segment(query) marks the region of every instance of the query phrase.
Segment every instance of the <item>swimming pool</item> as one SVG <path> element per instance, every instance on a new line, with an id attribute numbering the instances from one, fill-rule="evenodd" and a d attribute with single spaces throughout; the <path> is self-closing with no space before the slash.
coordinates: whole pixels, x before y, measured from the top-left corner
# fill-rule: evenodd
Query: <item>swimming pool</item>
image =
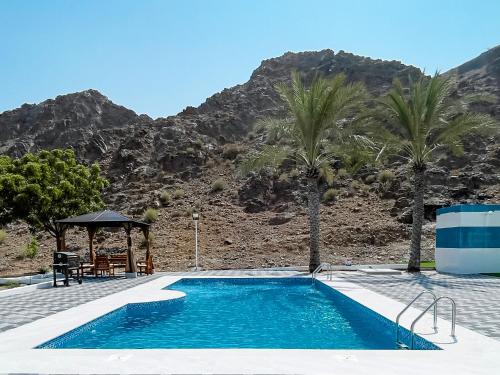
<path id="1" fill-rule="evenodd" d="M 224 348 L 301 349 L 395 349 L 395 324 L 319 281 L 313 284 L 310 279 L 297 278 L 183 278 L 166 288 L 185 292 L 187 296 L 175 300 L 134 304 L 129 304 L 39 346 L 38 348 L 77 349 L 179 349 Z M 440 349 L 431 343 L 417 336 L 415 349 Z M 409 331 L 401 329 L 403 341 L 408 341 Z"/>

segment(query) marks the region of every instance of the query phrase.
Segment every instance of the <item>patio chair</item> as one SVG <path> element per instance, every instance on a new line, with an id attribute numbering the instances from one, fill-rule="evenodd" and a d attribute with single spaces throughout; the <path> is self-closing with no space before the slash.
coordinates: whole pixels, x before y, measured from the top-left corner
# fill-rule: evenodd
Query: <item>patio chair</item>
<path id="1" fill-rule="evenodd" d="M 107 257 L 103 255 L 97 255 L 95 259 L 94 270 L 96 278 L 98 275 L 99 270 L 101 274 L 101 276 L 104 276 L 107 272 L 109 276 L 114 276 L 114 268 L 112 264 L 111 265 Z"/>
<path id="2" fill-rule="evenodd" d="M 112 265 L 113 269 L 113 270 L 117 268 L 124 268 L 125 270 L 127 263 L 127 259 L 128 259 L 126 254 L 117 254 L 113 255 L 110 255 L 109 260 L 110 265 Z"/>
<path id="3" fill-rule="evenodd" d="M 143 260 L 136 262 L 139 275 L 142 275 L 144 272 L 146 275 L 150 275 L 154 273 L 154 270 L 153 257 L 150 255 L 147 260 Z"/>

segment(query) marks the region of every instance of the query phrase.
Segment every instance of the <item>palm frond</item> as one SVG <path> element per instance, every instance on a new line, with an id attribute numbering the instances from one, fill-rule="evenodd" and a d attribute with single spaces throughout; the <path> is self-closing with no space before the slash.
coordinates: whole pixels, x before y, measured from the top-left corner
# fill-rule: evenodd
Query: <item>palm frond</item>
<path id="1" fill-rule="evenodd" d="M 253 152 L 244 159 L 240 166 L 240 171 L 241 175 L 245 176 L 252 172 L 259 172 L 266 169 L 276 170 L 290 155 L 290 150 L 288 147 L 272 145 L 266 145 L 259 151 Z"/>

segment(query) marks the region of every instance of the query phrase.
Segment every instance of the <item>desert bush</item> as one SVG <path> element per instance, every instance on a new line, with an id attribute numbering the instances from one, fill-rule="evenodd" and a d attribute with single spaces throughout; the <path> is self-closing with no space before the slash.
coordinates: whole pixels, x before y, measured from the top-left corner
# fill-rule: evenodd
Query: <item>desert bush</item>
<path id="1" fill-rule="evenodd" d="M 149 238 L 150 248 L 152 247 L 155 239 L 155 237 L 153 233 L 149 233 Z M 146 248 L 147 244 L 146 238 L 142 237 L 140 244 L 140 248 Z"/>
<path id="2" fill-rule="evenodd" d="M 368 175 L 365 179 L 365 183 L 367 184 L 371 184 L 375 182 L 377 179 L 378 178 L 374 175 Z"/>
<path id="3" fill-rule="evenodd" d="M 281 174 L 280 174 L 278 178 L 279 181 L 282 182 L 288 182 L 289 180 L 289 175 L 285 172 Z"/>
<path id="4" fill-rule="evenodd" d="M 334 202 L 339 194 L 339 190 L 337 189 L 331 188 L 327 190 L 326 190 L 323 195 L 323 201 L 326 202 Z"/>
<path id="5" fill-rule="evenodd" d="M 169 192 L 165 191 L 163 191 L 160 196 L 160 201 L 163 205 L 167 205 L 171 200 L 171 194 Z"/>
<path id="6" fill-rule="evenodd" d="M 191 155 L 195 154 L 196 151 L 195 150 L 193 147 L 187 147 L 185 150 L 186 153 Z"/>
<path id="7" fill-rule="evenodd" d="M 227 144 L 223 147 L 222 156 L 223 158 L 232 160 L 236 158 L 243 150 L 243 149 L 240 145 L 234 144 Z"/>
<path id="8" fill-rule="evenodd" d="M 214 159 L 211 158 L 206 161 L 205 166 L 208 168 L 214 168 L 216 165 L 216 163 Z"/>
<path id="9" fill-rule="evenodd" d="M 158 218 L 158 214 L 156 210 L 152 208 L 149 208 L 145 211 L 144 216 L 144 221 L 148 223 L 154 223 Z"/>
<path id="10" fill-rule="evenodd" d="M 293 169 L 289 172 L 288 176 L 291 178 L 295 178 L 299 176 L 300 175 L 300 171 L 296 168 L 294 169 Z"/>
<path id="11" fill-rule="evenodd" d="M 395 177 L 395 175 L 392 171 L 388 170 L 384 170 L 380 172 L 379 171 L 378 178 L 379 182 L 383 184 L 385 184 L 389 183 L 393 181 Z"/>
<path id="12" fill-rule="evenodd" d="M 45 274 L 49 272 L 49 267 L 44 265 L 43 265 L 39 267 L 37 272 L 40 274 Z"/>
<path id="13" fill-rule="evenodd" d="M 171 213 L 171 217 L 173 218 L 180 217 L 182 216 L 182 212 L 179 210 L 175 210 Z"/>
<path id="14" fill-rule="evenodd" d="M 5 241 L 7 237 L 7 232 L 5 230 L 1 229 L 0 232 L 0 244 L 3 244 Z"/>
<path id="15" fill-rule="evenodd" d="M 359 181 L 357 180 L 353 180 L 350 185 L 352 189 L 359 190 L 363 184 Z"/>
<path id="16" fill-rule="evenodd" d="M 225 190 L 226 186 L 226 182 L 223 179 L 219 178 L 212 183 L 211 191 L 214 192 L 219 192 Z"/>
<path id="17" fill-rule="evenodd" d="M 183 189 L 179 188 L 174 191 L 173 198 L 176 199 L 182 199 L 185 195 L 185 191 Z"/>
<path id="18" fill-rule="evenodd" d="M 35 258 L 39 251 L 39 244 L 36 238 L 33 236 L 28 244 L 25 246 L 24 251 L 24 256 L 30 259 L 31 259 Z"/>
<path id="19" fill-rule="evenodd" d="M 347 178 L 349 174 L 348 173 L 346 169 L 342 168 L 337 171 L 337 177 L 341 179 Z"/>

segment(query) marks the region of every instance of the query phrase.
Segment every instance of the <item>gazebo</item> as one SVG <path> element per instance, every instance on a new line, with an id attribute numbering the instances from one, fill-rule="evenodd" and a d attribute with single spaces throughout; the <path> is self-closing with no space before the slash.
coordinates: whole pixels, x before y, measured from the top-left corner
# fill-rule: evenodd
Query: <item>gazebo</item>
<path id="1" fill-rule="evenodd" d="M 120 228 L 124 228 L 127 236 L 127 261 L 125 273 L 137 273 L 137 268 L 136 261 L 132 247 L 131 232 L 133 228 L 139 228 L 143 233 L 146 241 L 146 263 L 150 256 L 150 247 L 149 234 L 150 224 L 129 218 L 117 212 L 108 210 L 104 210 L 55 221 L 58 228 L 63 235 L 63 249 L 65 248 L 64 239 L 64 233 L 67 228 L 75 226 L 87 228 L 89 240 L 89 246 L 90 262 L 93 263 L 96 255 L 93 246 L 93 239 L 98 228 L 109 227 Z"/>

